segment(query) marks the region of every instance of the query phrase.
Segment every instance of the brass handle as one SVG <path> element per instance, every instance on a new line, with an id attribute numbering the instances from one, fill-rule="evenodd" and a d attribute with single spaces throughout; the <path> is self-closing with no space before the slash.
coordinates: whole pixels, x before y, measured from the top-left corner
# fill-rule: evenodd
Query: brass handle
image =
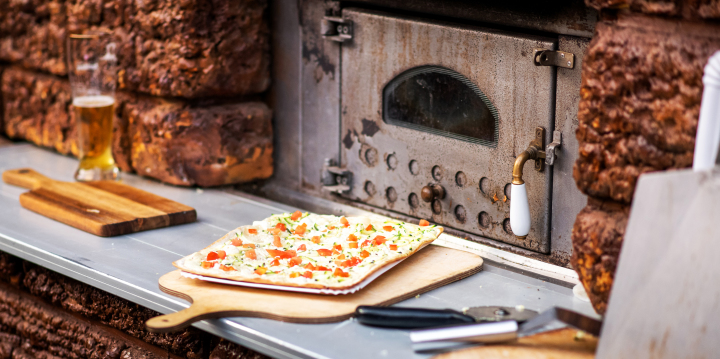
<path id="1" fill-rule="evenodd" d="M 441 199 L 445 197 L 445 190 L 441 185 L 437 184 L 429 184 L 431 185 L 424 186 L 421 191 L 421 198 L 426 202 L 432 202 L 435 198 Z"/>

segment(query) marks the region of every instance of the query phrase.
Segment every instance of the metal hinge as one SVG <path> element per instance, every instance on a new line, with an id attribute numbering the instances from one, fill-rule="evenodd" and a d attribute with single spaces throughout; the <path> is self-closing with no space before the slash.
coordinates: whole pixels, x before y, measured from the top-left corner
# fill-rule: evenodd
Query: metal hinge
<path id="1" fill-rule="evenodd" d="M 342 17 L 328 16 L 323 16 L 321 27 L 322 36 L 327 40 L 342 42 L 352 40 L 353 36 L 353 24 L 352 20 L 344 19 Z"/>
<path id="2" fill-rule="evenodd" d="M 572 69 L 574 66 L 574 59 L 575 55 L 571 53 L 567 52 L 558 51 L 543 49 L 536 48 L 534 50 L 533 61 L 535 66 L 555 66 Z"/>
<path id="3" fill-rule="evenodd" d="M 336 166 L 334 159 L 325 159 L 321 178 L 322 180 L 323 189 L 335 193 L 340 193 L 349 192 L 351 189 L 353 174 L 352 172 L 346 169 Z"/>

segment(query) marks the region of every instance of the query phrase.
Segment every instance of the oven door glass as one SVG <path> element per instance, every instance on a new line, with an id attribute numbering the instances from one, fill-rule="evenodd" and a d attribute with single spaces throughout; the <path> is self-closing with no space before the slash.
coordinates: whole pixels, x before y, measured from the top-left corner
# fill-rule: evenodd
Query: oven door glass
<path id="1" fill-rule="evenodd" d="M 535 137 L 535 129 L 539 126 L 546 128 L 546 143 L 550 142 L 554 116 L 555 68 L 534 66 L 532 57 L 534 48 L 556 49 L 556 39 L 483 28 L 406 18 L 376 11 L 346 8 L 341 15 L 354 22 L 353 40 L 341 45 L 341 165 L 353 172 L 352 189 L 342 195 L 349 199 L 391 212 L 429 220 L 444 226 L 449 233 L 491 244 L 506 243 L 543 253 L 550 253 L 550 193 L 552 186 L 552 171 L 536 172 L 532 162 L 525 166 L 524 176 L 531 210 L 531 229 L 527 239 L 517 239 L 509 225 L 510 185 L 514 160 Z M 446 195 L 423 201 L 422 188 L 429 185 L 441 185 Z"/>
<path id="2" fill-rule="evenodd" d="M 466 77 L 450 69 L 434 66 L 422 66 L 407 71 L 392 80 L 383 91 L 383 119 L 386 123 L 410 128 L 493 147 L 497 145 L 497 110 L 481 90 Z"/>

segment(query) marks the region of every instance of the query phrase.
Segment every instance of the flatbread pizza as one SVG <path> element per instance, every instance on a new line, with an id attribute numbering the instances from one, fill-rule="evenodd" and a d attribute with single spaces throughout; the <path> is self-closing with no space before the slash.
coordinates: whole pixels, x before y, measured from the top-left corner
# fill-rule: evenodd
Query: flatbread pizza
<path id="1" fill-rule="evenodd" d="M 240 281 L 298 287 L 341 290 L 355 286 L 376 271 L 394 262 L 406 258 L 433 241 L 442 233 L 443 228 L 422 219 L 418 225 L 395 220 L 381 220 L 365 217 L 342 217 L 298 212 L 274 215 L 262 221 L 237 228 L 202 250 L 176 261 L 173 265 L 186 272 L 212 277 Z"/>

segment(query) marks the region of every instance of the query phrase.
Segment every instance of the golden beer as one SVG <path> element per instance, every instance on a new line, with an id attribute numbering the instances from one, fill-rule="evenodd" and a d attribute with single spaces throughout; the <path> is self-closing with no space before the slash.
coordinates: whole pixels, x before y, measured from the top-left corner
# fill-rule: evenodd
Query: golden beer
<path id="1" fill-rule="evenodd" d="M 76 116 L 78 135 L 78 146 L 80 158 L 80 163 L 76 175 L 76 180 L 113 179 L 117 177 L 118 170 L 112 155 L 113 114 L 114 98 L 110 96 L 81 96 L 73 99 L 73 104 Z"/>

